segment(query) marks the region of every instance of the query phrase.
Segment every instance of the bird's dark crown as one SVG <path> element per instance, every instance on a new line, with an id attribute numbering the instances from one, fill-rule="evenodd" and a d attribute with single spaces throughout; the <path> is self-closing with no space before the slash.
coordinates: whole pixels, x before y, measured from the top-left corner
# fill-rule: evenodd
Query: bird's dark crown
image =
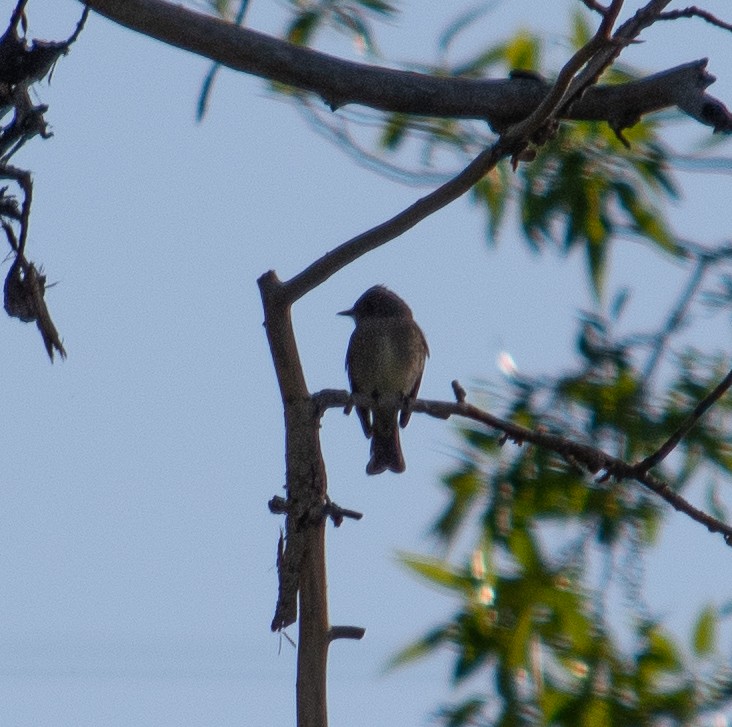
<path id="1" fill-rule="evenodd" d="M 348 315 L 357 320 L 369 317 L 412 317 L 411 309 L 399 296 L 383 286 L 379 285 L 370 288 L 357 300 L 351 310 L 341 312 L 344 315 Z"/>

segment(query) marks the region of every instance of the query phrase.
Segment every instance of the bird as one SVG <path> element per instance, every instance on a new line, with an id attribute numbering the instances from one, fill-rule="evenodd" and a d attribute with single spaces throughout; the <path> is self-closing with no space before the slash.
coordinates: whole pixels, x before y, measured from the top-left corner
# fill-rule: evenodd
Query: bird
<path id="1" fill-rule="evenodd" d="M 401 449 L 398 424 L 403 428 L 408 424 L 411 412 L 403 407 L 404 401 L 416 399 L 429 351 L 424 334 L 413 318 L 412 310 L 398 295 L 380 284 L 367 289 L 349 310 L 341 311 L 339 315 L 349 316 L 356 322 L 346 353 L 346 367 L 352 393 L 368 395 L 372 401 L 369 406 L 357 405 L 356 410 L 366 437 L 371 439 L 370 459 L 366 467 L 367 474 L 374 475 L 390 470 L 395 473 L 402 473 L 406 467 Z"/>

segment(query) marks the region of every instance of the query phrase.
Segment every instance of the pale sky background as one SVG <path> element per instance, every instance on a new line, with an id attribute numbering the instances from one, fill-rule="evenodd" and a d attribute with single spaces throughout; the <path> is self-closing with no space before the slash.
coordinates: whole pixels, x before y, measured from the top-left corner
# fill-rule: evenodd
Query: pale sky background
<path id="1" fill-rule="evenodd" d="M 126 31 L 92 14 L 82 37 L 39 92 L 55 137 L 31 142 L 13 161 L 34 172 L 34 202 L 28 252 L 58 284 L 47 297 L 70 356 L 50 366 L 35 328 L 0 316 L 3 359 L 0 404 L 5 424 L 0 499 L 0 711 L 8 727 L 293 726 L 295 650 L 268 629 L 276 598 L 275 551 L 281 521 L 265 505 L 283 486 L 282 413 L 264 334 L 256 278 L 270 268 L 287 278 L 324 252 L 394 214 L 427 191 L 398 185 L 363 169 L 306 127 L 293 107 L 271 96 L 261 80 L 226 71 L 219 76 L 205 122 L 194 122 L 195 103 L 209 62 Z M 481 214 L 463 199 L 337 275 L 296 306 L 294 319 L 310 389 L 346 386 L 343 360 L 352 323 L 336 316 L 372 284 L 385 283 L 409 301 L 432 349 L 421 391 L 426 398 L 448 398 L 453 377 L 468 385 L 481 378 L 502 386 L 494 360 L 505 349 L 531 375 L 570 366 L 578 311 L 591 304 L 582 257 L 530 256 L 510 225 L 494 249 L 487 249 Z M 356 419 L 331 410 L 323 421 L 322 436 L 333 500 L 364 513 L 364 520 L 327 531 L 331 621 L 366 627 L 363 642 L 336 642 L 330 652 L 330 724 L 349 727 L 423 725 L 448 691 L 449 654 L 385 676 L 383 666 L 394 652 L 451 612 L 451 599 L 414 580 L 396 562 L 397 551 L 430 552 L 426 531 L 444 501 L 437 480 L 455 461 L 454 425 L 415 415 L 402 438 L 408 469 L 404 475 L 365 476 L 368 447 Z M 732 597 L 730 555 L 720 539 L 673 513 L 646 576 L 650 606 L 686 635 L 697 609 L 706 602 L 722 603 Z M 623 57 L 652 72 L 708 55 L 717 82 L 709 91 L 732 106 L 731 37 L 696 20 L 656 27 Z M 686 274 L 676 263 L 662 264 L 636 244 L 620 243 L 612 254 L 609 289 L 635 284 L 628 319 L 634 326 L 655 325 Z M 572 0 L 549 2 L 505 1 L 464 39 L 464 54 L 479 41 L 501 40 L 519 26 L 553 34 L 552 52 L 561 59 Z M 728 236 L 729 176 L 684 175 L 686 199 L 672 211 L 680 231 L 710 245 Z M 425 61 L 434 57 L 436 33 L 462 4 L 414 2 L 376 34 L 386 57 Z M 73 0 L 30 0 L 30 37 L 60 40 L 71 32 L 82 8 Z M 688 336 L 707 352 L 730 349 L 729 320 L 698 322 Z M 283 7 L 268 0 L 252 0 L 247 25 L 272 34 L 282 29 Z M 673 139 L 693 139 L 709 133 L 684 120 L 670 130 Z M 718 0 L 703 6 L 731 20 L 729 1 Z M 352 51 L 342 40 L 327 47 L 344 55 Z M 15 2 L 0 1 L 3 23 Z"/>

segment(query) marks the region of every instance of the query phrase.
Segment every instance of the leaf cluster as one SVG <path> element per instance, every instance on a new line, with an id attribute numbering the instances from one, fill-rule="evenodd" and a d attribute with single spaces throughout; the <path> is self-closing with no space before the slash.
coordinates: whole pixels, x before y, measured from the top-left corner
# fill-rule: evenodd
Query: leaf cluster
<path id="1" fill-rule="evenodd" d="M 395 657 L 398 665 L 447 647 L 453 655 L 452 681 L 459 686 L 488 681 L 491 686 L 439 711 L 442 725 L 629 725 L 683 724 L 730 703 L 732 671 L 719 656 L 716 631 L 724 610 L 708 605 L 701 611 L 685 649 L 643 602 L 640 563 L 659 533 L 666 511 L 636 484 L 594 480 L 574 463 L 537 447 L 504 445 L 481 429 L 467 426 L 458 433 L 462 444 L 461 463 L 442 479 L 447 501 L 432 530 L 446 551 L 465 541 L 473 543 L 464 562 L 444 557 L 403 556 L 404 563 L 424 580 L 449 592 L 458 605 L 453 614 Z M 675 431 L 693 406 L 716 382 L 729 361 L 707 358 L 690 348 L 676 355 L 667 380 L 652 389 L 645 365 L 658 337 L 635 335 L 616 338 L 612 320 L 589 314 L 579 321 L 575 365 L 568 371 L 541 380 L 514 376 L 504 403 L 504 417 L 529 428 L 543 427 L 601 447 L 627 461 L 638 461 Z M 702 472 L 729 477 L 732 472 L 732 403 L 722 399 L 712 417 L 701 420 L 660 473 L 680 491 Z M 616 588 L 627 608 L 612 607 L 607 592 Z"/>

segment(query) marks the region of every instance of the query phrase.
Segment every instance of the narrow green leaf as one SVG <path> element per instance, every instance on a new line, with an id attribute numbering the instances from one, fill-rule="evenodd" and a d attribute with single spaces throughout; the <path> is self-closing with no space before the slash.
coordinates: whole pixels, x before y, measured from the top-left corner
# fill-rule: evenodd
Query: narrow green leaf
<path id="1" fill-rule="evenodd" d="M 451 44 L 460 33 L 472 25 L 491 10 L 495 2 L 478 5 L 466 11 L 453 20 L 438 37 L 438 47 L 441 52 L 446 52 Z"/>
<path id="2" fill-rule="evenodd" d="M 394 150 L 403 142 L 409 129 L 408 118 L 407 114 L 395 113 L 390 115 L 382 131 L 379 141 L 380 146 L 385 149 Z"/>
<path id="3" fill-rule="evenodd" d="M 442 644 L 449 641 L 450 625 L 437 627 L 426 634 L 426 635 L 414 642 L 408 645 L 394 655 L 388 662 L 385 667 L 387 671 L 406 665 L 427 656 Z"/>
<path id="4" fill-rule="evenodd" d="M 307 45 L 322 18 L 321 13 L 314 11 L 305 11 L 298 15 L 291 24 L 287 32 L 286 37 L 291 43 L 299 45 Z"/>
<path id="5" fill-rule="evenodd" d="M 397 12 L 395 6 L 383 0 L 357 0 L 358 4 L 380 14 L 387 15 L 391 15 Z"/>
<path id="6" fill-rule="evenodd" d="M 572 29 L 571 42 L 573 48 L 578 49 L 586 45 L 591 40 L 592 32 L 586 18 L 584 13 L 578 10 L 572 15 Z"/>
<path id="7" fill-rule="evenodd" d="M 695 654 L 701 657 L 710 655 L 716 649 L 716 638 L 718 615 L 716 609 L 710 605 L 704 608 L 700 613 L 694 626 L 692 638 L 692 646 Z"/>
<path id="8" fill-rule="evenodd" d="M 421 556 L 415 556 L 400 552 L 397 559 L 409 569 L 434 585 L 440 586 L 452 591 L 458 591 L 463 592 L 472 587 L 471 579 L 465 575 L 463 571 L 458 572 L 455 568 L 448 563 L 440 559 Z"/>

